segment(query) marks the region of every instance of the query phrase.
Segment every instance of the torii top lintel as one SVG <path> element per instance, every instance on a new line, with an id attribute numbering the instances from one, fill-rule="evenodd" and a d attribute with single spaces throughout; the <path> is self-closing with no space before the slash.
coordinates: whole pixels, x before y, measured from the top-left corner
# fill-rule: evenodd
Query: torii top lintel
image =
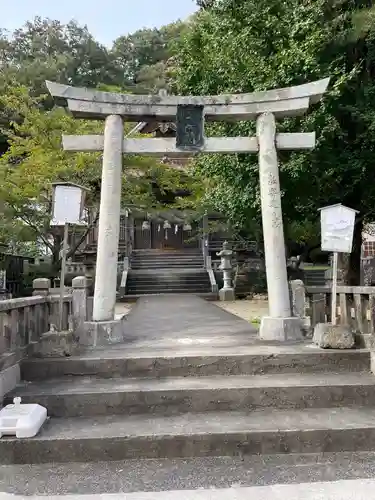
<path id="1" fill-rule="evenodd" d="M 156 118 L 161 121 L 173 121 L 177 114 L 177 106 L 190 104 L 204 106 L 205 121 L 233 121 L 250 120 L 265 112 L 272 112 L 277 117 L 283 117 L 301 115 L 306 112 L 310 105 L 319 102 L 327 88 L 330 78 L 320 80 L 297 86 L 245 94 L 233 94 L 214 96 L 181 96 L 159 95 L 137 95 L 106 92 L 84 88 L 78 88 L 48 81 L 46 83 L 48 90 L 53 97 L 62 99 L 74 116 L 78 118 L 95 119 L 104 119 L 109 115 L 120 115 L 126 120 L 131 122 L 148 121 Z"/>

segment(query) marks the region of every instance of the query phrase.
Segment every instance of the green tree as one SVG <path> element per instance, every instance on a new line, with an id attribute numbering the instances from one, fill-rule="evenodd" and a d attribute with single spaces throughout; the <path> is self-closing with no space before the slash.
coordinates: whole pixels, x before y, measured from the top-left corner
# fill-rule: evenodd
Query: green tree
<path id="1" fill-rule="evenodd" d="M 56 107 L 49 111 L 44 109 L 43 101 L 47 96 L 32 97 L 26 88 L 13 82 L 0 97 L 0 106 L 12 119 L 10 127 L 4 131 L 8 139 L 9 149 L 0 159 L 0 190 L 2 225 L 0 232 L 0 241 L 14 243 L 18 241 L 41 241 L 52 252 L 55 262 L 59 262 L 59 253 L 62 233 L 50 227 L 51 207 L 51 186 L 53 182 L 68 181 L 77 183 L 89 189 L 89 203 L 94 206 L 99 204 L 101 183 L 101 155 L 97 153 L 79 153 L 75 154 L 64 152 L 61 145 L 61 134 L 79 134 L 102 133 L 103 124 L 93 121 L 76 120 L 62 108 Z M 125 156 L 122 185 L 122 206 L 136 206 L 151 211 L 170 205 L 185 207 L 194 205 L 195 194 L 199 189 L 199 184 L 190 176 L 188 171 L 171 168 L 158 162 L 151 158 Z M 172 195 L 177 191 L 188 192 L 192 194 L 186 198 Z M 84 233 L 80 241 L 85 239 Z"/>
<path id="2" fill-rule="evenodd" d="M 310 224 L 318 219 L 317 208 L 331 203 L 340 202 L 360 211 L 356 226 L 354 251 L 351 258 L 352 280 L 357 279 L 363 221 L 375 220 L 375 187 L 369 180 L 373 172 L 375 88 L 374 83 L 375 29 L 370 13 L 365 10 L 373 2 L 348 0 L 329 2 L 322 0 L 237 0 L 217 0 L 207 9 L 200 12 L 190 25 L 190 29 L 182 38 L 175 67 L 176 89 L 182 93 L 207 94 L 249 92 L 300 84 L 329 76 L 332 77 L 330 88 L 322 102 L 312 108 L 309 114 L 302 118 L 285 120 L 277 125 L 280 131 L 317 131 L 317 146 L 312 152 L 280 155 L 280 174 L 283 197 L 284 219 L 288 233 L 295 222 Z M 202 158 L 197 167 L 202 174 L 212 179 L 212 187 L 207 194 L 211 204 L 226 214 L 236 225 L 241 226 L 255 220 L 260 224 L 260 208 L 258 170 L 255 156 L 233 155 L 235 156 Z M 207 127 L 210 134 L 245 135 L 254 134 L 254 123 L 240 123 L 235 125 L 220 124 Z"/>
<path id="3" fill-rule="evenodd" d="M 207 9 L 214 6 L 215 0 L 196 0 L 196 4 L 201 8 L 203 9 Z"/>
<path id="4" fill-rule="evenodd" d="M 124 87 L 130 84 L 134 92 L 154 92 L 160 88 L 168 87 L 168 60 L 173 56 L 175 45 L 186 28 L 186 23 L 179 21 L 162 27 L 159 29 L 143 29 L 127 36 L 122 36 L 115 40 L 111 52 L 116 62 L 117 67 L 122 75 L 122 86 Z"/>
<path id="5" fill-rule="evenodd" d="M 106 48 L 95 40 L 86 27 L 82 27 L 72 20 L 66 26 L 58 21 L 36 17 L 33 21 L 29 21 L 21 28 L 14 31 L 8 40 L 0 38 L 0 66 L 2 70 L 2 76 L 7 75 L 16 79 L 19 83 L 30 87 L 36 96 L 45 93 L 44 81 L 48 79 L 79 86 L 85 86 L 96 87 L 99 83 L 116 84 L 117 71 L 112 56 Z"/>

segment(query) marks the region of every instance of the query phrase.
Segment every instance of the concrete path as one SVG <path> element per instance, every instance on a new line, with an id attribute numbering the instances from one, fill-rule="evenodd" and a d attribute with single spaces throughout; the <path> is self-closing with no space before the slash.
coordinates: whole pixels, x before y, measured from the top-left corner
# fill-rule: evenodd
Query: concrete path
<path id="1" fill-rule="evenodd" d="M 375 480 L 365 480 L 341 481 L 329 483 L 307 483 L 296 485 L 279 485 L 260 487 L 199 490 L 148 492 L 90 495 L 48 496 L 49 500 L 260 500 L 375 500 Z M 28 500 L 43 499 L 47 497 L 23 496 L 16 496 L 0 493 L 0 500 Z"/>
<path id="2" fill-rule="evenodd" d="M 196 296 L 188 295 L 157 295 L 140 298 L 127 317 L 125 324 L 125 332 L 128 345 L 132 343 L 132 347 L 141 347 L 171 349 L 175 349 L 179 347 L 196 347 L 201 346 L 224 347 L 244 346 L 254 344 L 257 340 L 257 330 L 248 322 L 227 312 L 219 307 Z"/>

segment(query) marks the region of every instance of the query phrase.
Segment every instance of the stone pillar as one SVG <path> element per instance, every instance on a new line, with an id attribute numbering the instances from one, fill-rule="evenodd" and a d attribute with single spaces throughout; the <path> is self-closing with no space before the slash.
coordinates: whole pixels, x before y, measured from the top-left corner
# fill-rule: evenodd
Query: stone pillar
<path id="1" fill-rule="evenodd" d="M 72 306 L 73 326 L 73 330 L 75 334 L 79 335 L 83 332 L 83 328 L 85 321 L 89 320 L 88 315 L 87 299 L 88 293 L 88 283 L 85 277 L 80 276 L 76 277 L 72 281 L 73 292 L 72 295 Z"/>
<path id="2" fill-rule="evenodd" d="M 274 115 L 270 113 L 264 113 L 257 118 L 257 135 L 259 150 L 259 161 L 262 216 L 268 295 L 269 307 L 269 317 L 262 318 L 260 330 L 260 337 L 265 340 L 279 340 L 302 339 L 301 323 L 299 319 L 291 317 L 291 310 L 288 284 L 283 226 L 280 189 L 279 174 L 276 145 L 276 127 Z"/>
<path id="3" fill-rule="evenodd" d="M 290 281 L 290 289 L 292 309 L 292 314 L 293 316 L 301 319 L 302 326 L 302 330 L 307 336 L 311 331 L 311 322 L 310 317 L 306 317 L 306 293 L 305 286 L 302 280 L 298 279 Z"/>
<path id="4" fill-rule="evenodd" d="M 49 291 L 51 287 L 51 283 L 49 279 L 45 278 L 38 278 L 33 280 L 33 296 L 47 296 L 49 295 Z"/>
<path id="5" fill-rule="evenodd" d="M 122 171 L 123 121 L 119 115 L 111 115 L 106 118 L 104 137 L 104 145 L 101 192 L 97 255 L 93 314 L 93 320 L 97 322 L 114 320 L 116 297 L 118 253 L 120 225 L 120 216 Z"/>

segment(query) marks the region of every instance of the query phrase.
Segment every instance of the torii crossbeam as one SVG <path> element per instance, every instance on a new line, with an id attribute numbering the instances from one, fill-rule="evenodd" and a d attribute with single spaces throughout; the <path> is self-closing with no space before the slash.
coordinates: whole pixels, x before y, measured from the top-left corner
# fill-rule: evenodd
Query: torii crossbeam
<path id="1" fill-rule="evenodd" d="M 131 154 L 162 156 L 172 153 L 176 156 L 186 156 L 188 150 L 191 154 L 208 153 L 258 153 L 259 161 L 262 213 L 269 306 L 269 316 L 262 319 L 260 334 L 262 339 L 275 340 L 301 339 L 301 320 L 292 317 L 287 278 L 285 251 L 277 154 L 277 150 L 295 150 L 312 149 L 315 145 L 315 133 L 276 133 L 275 119 L 303 115 L 311 104 L 318 103 L 328 87 L 329 78 L 293 87 L 252 93 L 212 96 L 170 96 L 162 94 L 152 96 L 121 94 L 73 87 L 51 82 L 46 82 L 51 95 L 64 103 L 76 118 L 105 120 L 104 135 L 63 136 L 63 148 L 68 151 L 103 151 L 102 184 L 93 317 L 96 322 L 113 322 L 116 299 L 116 290 L 121 192 L 122 154 Z M 124 121 L 136 122 L 153 120 L 164 121 L 175 121 L 182 108 L 194 110 L 199 117 L 198 107 L 201 111 L 202 123 L 192 118 L 184 130 L 190 138 L 185 147 L 177 146 L 176 139 L 151 138 L 137 139 L 124 137 Z M 204 137 L 203 130 L 204 121 L 241 121 L 255 119 L 257 123 L 256 137 Z"/>

